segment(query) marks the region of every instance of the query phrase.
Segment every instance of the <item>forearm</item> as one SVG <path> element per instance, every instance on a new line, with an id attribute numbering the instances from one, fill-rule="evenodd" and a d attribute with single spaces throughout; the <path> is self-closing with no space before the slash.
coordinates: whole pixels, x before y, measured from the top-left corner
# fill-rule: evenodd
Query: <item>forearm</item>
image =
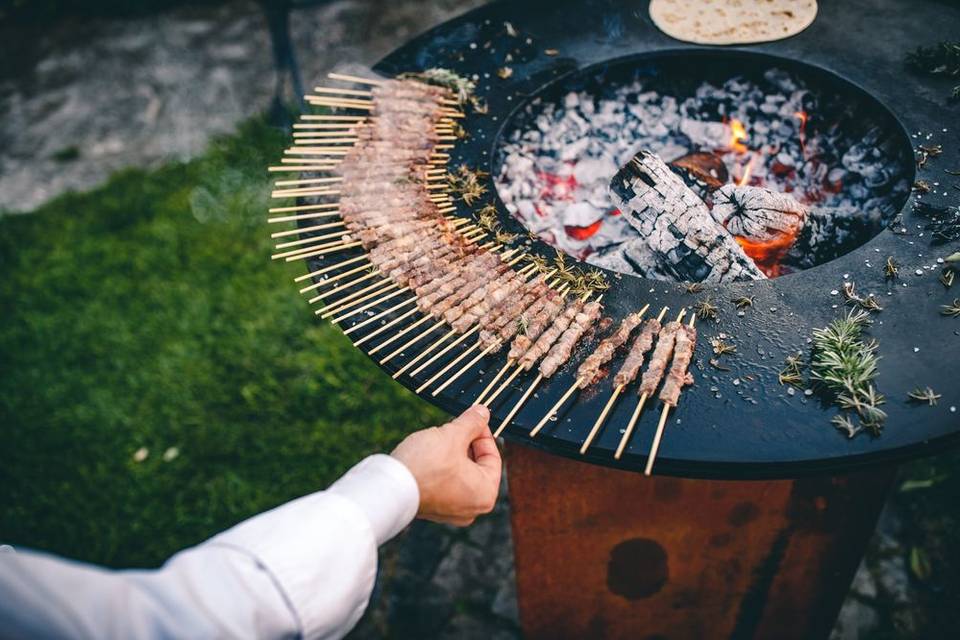
<path id="1" fill-rule="evenodd" d="M 156 571 L 110 571 L 28 552 L 0 555 L 0 627 L 26 637 L 307 637 L 340 637 L 350 630 L 364 611 L 375 579 L 377 546 L 399 532 L 415 515 L 419 499 L 416 483 L 402 464 L 386 456 L 374 456 L 358 464 L 326 491 L 308 495 L 246 521 L 200 545 L 177 554 Z"/>

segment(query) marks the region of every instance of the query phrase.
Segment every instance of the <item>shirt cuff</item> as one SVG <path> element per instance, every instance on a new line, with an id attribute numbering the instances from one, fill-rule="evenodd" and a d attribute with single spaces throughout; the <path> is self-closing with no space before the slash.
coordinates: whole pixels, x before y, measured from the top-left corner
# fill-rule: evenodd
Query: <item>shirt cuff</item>
<path id="1" fill-rule="evenodd" d="M 378 454 L 366 458 L 352 468 L 329 488 L 328 492 L 348 499 L 362 511 L 370 523 L 378 546 L 393 538 L 413 520 L 419 508 L 419 491 L 413 475 L 403 463 L 388 455 Z"/>

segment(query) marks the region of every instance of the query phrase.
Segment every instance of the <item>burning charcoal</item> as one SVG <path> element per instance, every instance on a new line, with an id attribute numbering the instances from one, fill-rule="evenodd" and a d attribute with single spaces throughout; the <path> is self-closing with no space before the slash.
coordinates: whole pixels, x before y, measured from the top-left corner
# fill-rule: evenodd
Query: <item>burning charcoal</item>
<path id="1" fill-rule="evenodd" d="M 880 228 L 882 216 L 878 209 L 860 209 L 849 205 L 840 207 L 810 207 L 807 211 L 806 223 L 784 259 L 785 265 L 797 268 L 808 268 L 820 263 L 834 255 L 842 255 L 856 246 L 862 238 L 874 235 Z"/>
<path id="2" fill-rule="evenodd" d="M 627 220 L 638 232 L 643 242 L 631 242 L 627 250 L 628 259 L 649 270 L 685 281 L 715 283 L 766 278 L 726 230 L 712 218 L 706 206 L 660 158 L 648 151 L 641 151 L 634 159 L 619 171 L 611 182 L 611 195 Z"/>

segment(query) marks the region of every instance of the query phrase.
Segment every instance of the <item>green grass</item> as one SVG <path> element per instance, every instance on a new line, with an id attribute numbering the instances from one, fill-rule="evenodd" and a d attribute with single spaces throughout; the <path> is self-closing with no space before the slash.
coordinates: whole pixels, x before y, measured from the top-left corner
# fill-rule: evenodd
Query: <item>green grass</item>
<path id="1" fill-rule="evenodd" d="M 291 281 L 304 265 L 271 263 L 266 214 L 269 185 L 264 167 L 282 151 L 283 135 L 256 121 L 243 127 L 239 134 L 216 142 L 204 158 L 151 171 L 126 170 L 92 193 L 63 196 L 29 215 L 0 216 L 0 542 L 25 545 L 113 566 L 148 566 L 250 515 L 323 487 L 365 454 L 388 449 L 408 431 L 443 420 L 443 415 L 394 383 L 331 326 L 317 321 Z M 132 454 L 145 446 L 150 455 L 138 464 Z M 174 446 L 180 455 L 166 462 L 162 454 Z"/>

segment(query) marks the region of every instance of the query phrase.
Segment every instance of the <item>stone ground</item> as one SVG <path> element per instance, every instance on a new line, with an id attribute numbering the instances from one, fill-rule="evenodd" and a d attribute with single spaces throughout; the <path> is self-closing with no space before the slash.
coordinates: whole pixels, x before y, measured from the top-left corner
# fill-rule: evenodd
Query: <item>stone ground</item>
<path id="1" fill-rule="evenodd" d="M 0 34 L 0 208 L 24 212 L 67 190 L 86 190 L 104 181 L 113 171 L 127 166 L 148 167 L 201 153 L 212 135 L 230 131 L 239 120 L 269 108 L 275 81 L 268 34 L 256 4 L 240 0 L 218 7 L 188 8 L 134 21 L 98 21 L 81 25 L 64 24 L 38 33 L 13 31 Z M 351 637 L 517 638 L 519 634 L 508 501 L 505 489 L 496 511 L 465 531 L 418 521 L 382 550 L 380 577 L 371 608 Z M 479 0 L 448 0 L 432 3 L 380 3 L 369 0 L 339 0 L 296 12 L 291 28 L 306 85 L 343 63 L 370 64 L 413 35 L 477 4 Z M 885 629 L 911 629 L 911 604 L 916 602 L 899 536 L 903 525 L 894 499 L 886 509 L 833 634 L 834 640 L 858 640 Z"/>

